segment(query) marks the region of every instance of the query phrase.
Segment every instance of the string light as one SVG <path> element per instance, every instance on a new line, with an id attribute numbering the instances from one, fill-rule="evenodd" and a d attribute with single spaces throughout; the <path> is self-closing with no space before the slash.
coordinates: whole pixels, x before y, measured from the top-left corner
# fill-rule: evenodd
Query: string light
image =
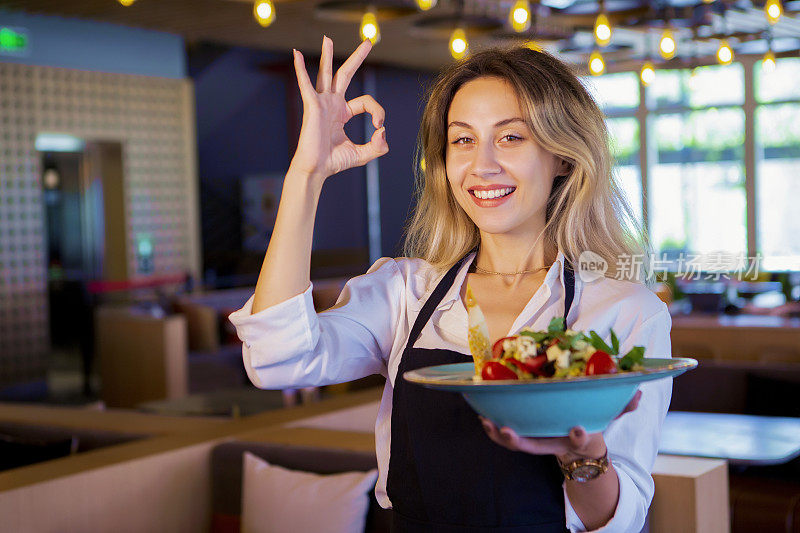
<path id="1" fill-rule="evenodd" d="M 783 12 L 782 6 L 780 0 L 768 0 L 764 8 L 766 17 L 769 23 L 773 25 L 778 22 Z"/>
<path id="2" fill-rule="evenodd" d="M 253 12 L 256 20 L 262 27 L 266 27 L 273 23 L 275 19 L 275 9 L 272 0 L 257 0 L 254 4 Z"/>
<path id="3" fill-rule="evenodd" d="M 362 41 L 366 39 L 370 40 L 373 45 L 380 41 L 380 31 L 375 13 L 372 11 L 366 11 L 362 17 L 362 18 L 359 30 L 360 37 Z"/>
<path id="4" fill-rule="evenodd" d="M 651 61 L 646 61 L 643 66 L 640 72 L 640 77 L 643 85 L 648 86 L 655 81 L 656 74 L 654 66 Z"/>
<path id="5" fill-rule="evenodd" d="M 762 60 L 762 70 L 767 73 L 773 72 L 776 68 L 776 58 L 774 53 L 770 48 L 764 56 Z"/>
<path id="6" fill-rule="evenodd" d="M 468 43 L 465 32 L 462 28 L 456 28 L 451 35 L 449 46 L 452 57 L 457 60 L 464 58 L 468 52 Z"/>
<path id="7" fill-rule="evenodd" d="M 728 43 L 727 40 L 722 40 L 716 53 L 717 57 L 719 63 L 723 65 L 728 65 L 732 63 L 734 55 L 733 52 Z"/>
<path id="8" fill-rule="evenodd" d="M 134 0 L 118 0 L 121 5 L 125 7 L 129 7 L 131 5 L 136 1 Z"/>
<path id="9" fill-rule="evenodd" d="M 599 50 L 596 49 L 591 53 L 588 64 L 590 73 L 595 76 L 601 75 L 605 70 L 605 63 L 603 59 L 602 55 Z"/>
<path id="10" fill-rule="evenodd" d="M 514 31 L 518 33 L 528 30 L 531 25 L 531 19 L 530 6 L 528 0 L 517 0 L 512 7 L 509 13 L 509 22 Z"/>
<path id="11" fill-rule="evenodd" d="M 437 0 L 416 0 L 416 3 L 420 10 L 425 11 L 427 11 L 431 9 L 437 5 Z"/>
<path id="12" fill-rule="evenodd" d="M 599 46 L 603 47 L 609 44 L 612 35 L 612 31 L 609 20 L 606 13 L 605 4 L 604 0 L 599 0 L 599 12 L 594 25 L 594 33 L 596 42 Z"/>
<path id="13" fill-rule="evenodd" d="M 662 34 L 659 45 L 659 49 L 661 56 L 665 59 L 670 59 L 674 57 L 676 50 L 676 43 L 673 36 L 671 29 L 666 28 Z"/>

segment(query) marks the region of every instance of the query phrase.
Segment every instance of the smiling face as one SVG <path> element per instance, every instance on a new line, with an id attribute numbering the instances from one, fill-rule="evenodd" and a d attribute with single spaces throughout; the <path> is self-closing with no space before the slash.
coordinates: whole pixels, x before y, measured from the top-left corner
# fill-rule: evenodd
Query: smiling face
<path id="1" fill-rule="evenodd" d="M 544 150 L 534 141 L 513 87 L 503 79 L 492 77 L 481 77 L 465 83 L 454 95 L 447 117 L 446 173 L 453 196 L 482 233 L 537 236 L 544 226 L 547 201 L 552 187 L 554 177 L 565 170 L 563 161 Z"/>

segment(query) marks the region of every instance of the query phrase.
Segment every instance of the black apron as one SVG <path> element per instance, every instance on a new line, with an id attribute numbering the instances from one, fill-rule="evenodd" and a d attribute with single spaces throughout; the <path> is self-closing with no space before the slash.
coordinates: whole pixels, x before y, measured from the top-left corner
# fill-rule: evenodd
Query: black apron
<path id="1" fill-rule="evenodd" d="M 432 365 L 471 362 L 472 356 L 449 350 L 413 348 L 420 333 L 449 289 L 467 255 L 448 271 L 424 305 L 413 326 L 401 359 L 394 386 L 391 422 L 391 442 L 387 489 L 393 511 L 393 531 L 401 532 L 501 532 L 562 533 L 566 531 L 562 473 L 554 455 L 536 455 L 511 451 L 494 443 L 486 434 L 477 415 L 460 394 L 433 390 L 408 382 L 402 378 L 404 372 Z M 574 295 L 574 274 L 568 263 L 564 267 L 565 288 L 565 323 Z"/>

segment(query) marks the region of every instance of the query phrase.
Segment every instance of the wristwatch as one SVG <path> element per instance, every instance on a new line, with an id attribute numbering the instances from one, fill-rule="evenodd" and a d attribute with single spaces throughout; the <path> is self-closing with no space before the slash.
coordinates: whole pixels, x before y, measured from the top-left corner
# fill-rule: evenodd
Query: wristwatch
<path id="1" fill-rule="evenodd" d="M 565 479 L 580 482 L 586 482 L 596 478 L 608 470 L 609 465 L 607 449 L 605 453 L 600 459 L 584 458 L 578 459 L 569 463 L 562 463 L 560 459 L 558 461 Z"/>

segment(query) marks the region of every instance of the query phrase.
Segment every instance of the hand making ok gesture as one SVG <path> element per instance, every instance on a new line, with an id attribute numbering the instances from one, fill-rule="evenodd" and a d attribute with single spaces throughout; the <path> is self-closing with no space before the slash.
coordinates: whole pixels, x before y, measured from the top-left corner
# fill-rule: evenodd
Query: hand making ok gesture
<path id="1" fill-rule="evenodd" d="M 333 46 L 332 40 L 326 36 L 323 40 L 322 51 L 316 88 L 312 84 L 306 69 L 303 56 L 299 51 L 294 51 L 294 64 L 303 103 L 303 120 L 298 144 L 291 166 L 321 180 L 349 168 L 364 165 L 369 161 L 388 152 L 384 125 L 385 111 L 371 95 L 363 95 L 349 101 L 345 101 L 345 93 L 353 76 L 371 49 L 371 41 L 363 41 L 336 72 L 332 74 Z M 373 126 L 377 128 L 368 143 L 361 145 L 354 144 L 344 132 L 344 126 L 351 118 L 367 111 L 371 115 Z"/>

